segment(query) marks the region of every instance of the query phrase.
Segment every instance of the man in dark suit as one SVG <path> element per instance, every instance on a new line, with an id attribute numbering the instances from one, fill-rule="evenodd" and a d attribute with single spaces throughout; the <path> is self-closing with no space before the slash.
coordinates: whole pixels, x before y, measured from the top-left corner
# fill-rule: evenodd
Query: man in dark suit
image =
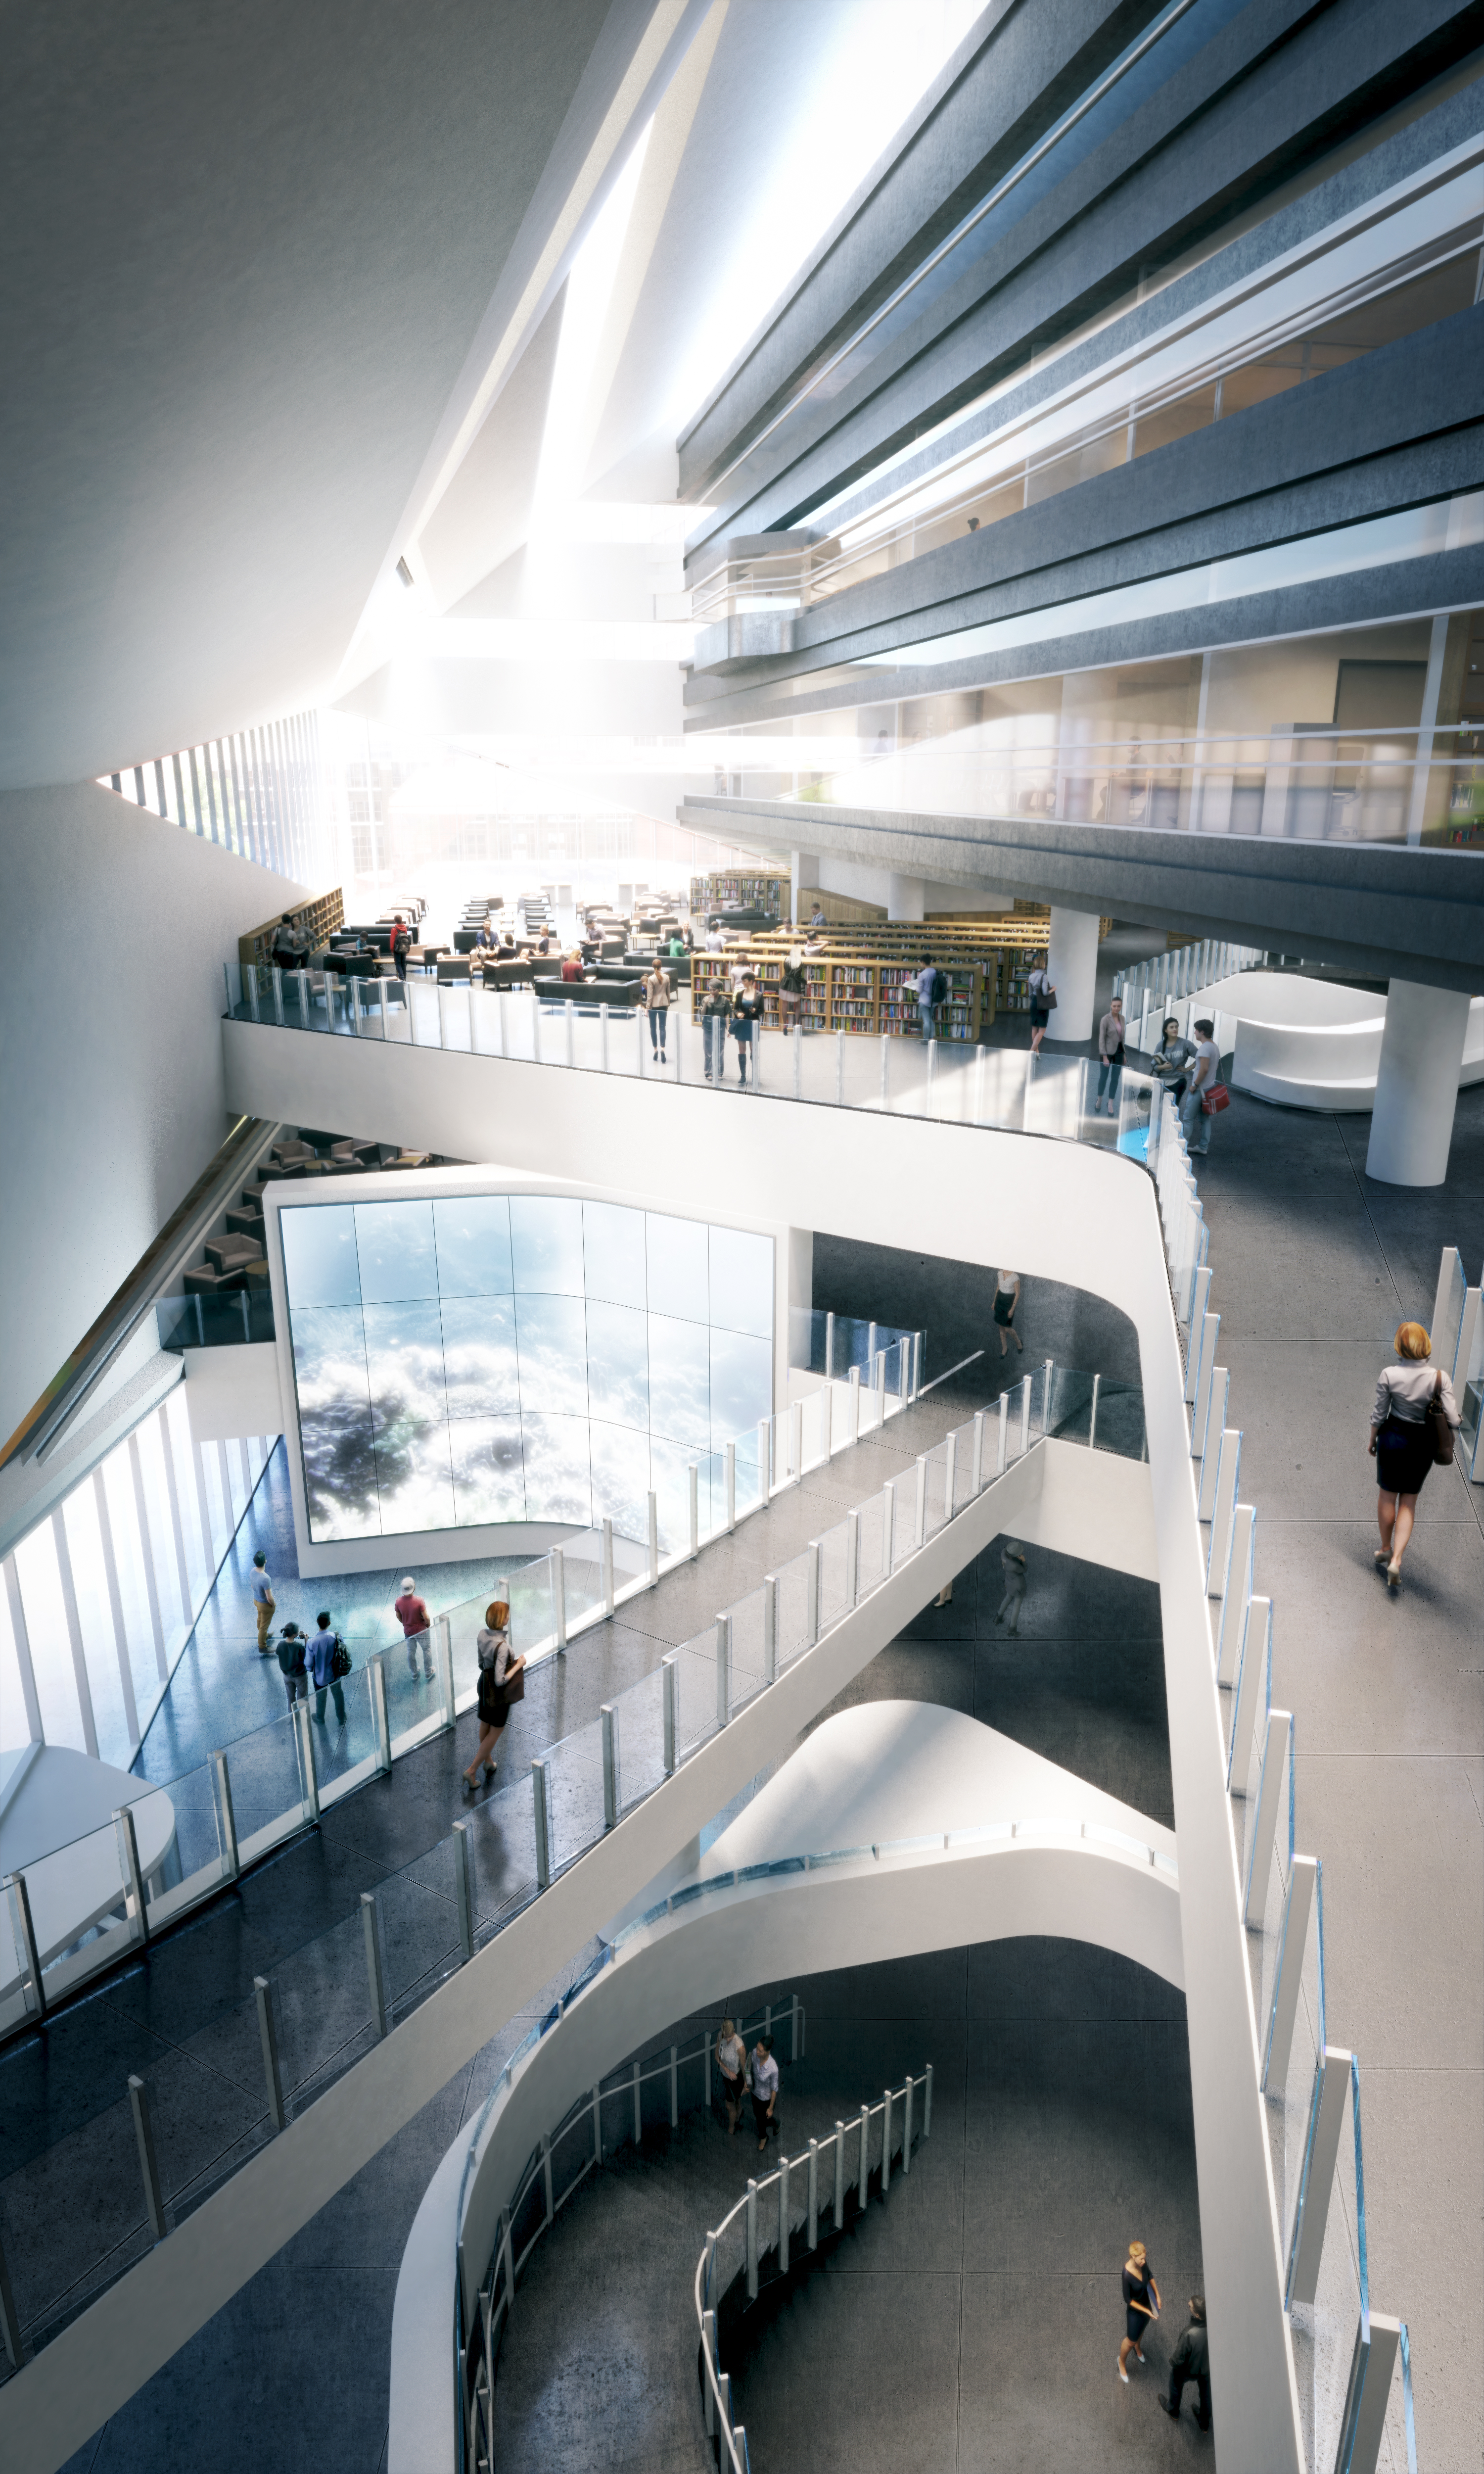
<path id="1" fill-rule="evenodd" d="M 1204 2296 L 1189 2297 L 1190 2321 L 1178 2342 L 1171 2360 L 1169 2393 L 1160 2398 L 1161 2406 L 1173 2418 L 1179 2418 L 1185 2385 L 1193 2381 L 1198 2390 L 1197 2425 L 1203 2432 L 1210 2429 L 1211 2413 L 1208 2335 Z"/>

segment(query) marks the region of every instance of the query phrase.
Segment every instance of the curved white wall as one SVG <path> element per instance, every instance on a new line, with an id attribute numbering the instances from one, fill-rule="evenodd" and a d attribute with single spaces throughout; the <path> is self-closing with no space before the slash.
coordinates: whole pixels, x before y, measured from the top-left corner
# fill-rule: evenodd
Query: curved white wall
<path id="1" fill-rule="evenodd" d="M 1386 995 L 1291 974 L 1250 972 L 1233 976 L 1170 1007 L 1185 1021 L 1210 1015 L 1223 1055 L 1232 1054 L 1232 1086 L 1286 1105 L 1365 1113 L 1374 1108 L 1387 1005 Z M 1459 1085 L 1484 1079 L 1484 997 L 1472 1000 Z"/>

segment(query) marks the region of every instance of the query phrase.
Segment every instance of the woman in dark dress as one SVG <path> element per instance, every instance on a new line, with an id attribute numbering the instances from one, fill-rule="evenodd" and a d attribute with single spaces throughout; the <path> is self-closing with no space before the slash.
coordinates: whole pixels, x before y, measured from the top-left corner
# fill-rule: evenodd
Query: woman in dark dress
<path id="1" fill-rule="evenodd" d="M 510 1611 L 508 1601 L 494 1600 L 487 1607 L 486 1623 L 477 1636 L 479 1665 L 477 1709 L 480 1730 L 475 1760 L 464 1772 L 465 1792 L 473 1793 L 480 1783 L 480 1772 L 487 1783 L 494 1777 L 497 1763 L 497 1747 L 509 1715 L 508 1688 L 515 1677 L 524 1670 L 525 1659 L 513 1654 L 509 1628 Z"/>
<path id="2" fill-rule="evenodd" d="M 1122 2271 L 1121 2282 L 1127 2330 L 1118 2351 L 1117 2365 L 1119 2380 L 1128 2385 L 1127 2362 L 1130 2355 L 1143 2365 L 1142 2340 L 1145 2329 L 1159 2316 L 1160 2302 L 1159 2290 L 1148 2265 L 1145 2246 L 1137 2241 L 1130 2243 L 1128 2259 Z"/>
<path id="3" fill-rule="evenodd" d="M 1430 1336 L 1422 1324 L 1410 1322 L 1401 1323 L 1394 1338 L 1398 1361 L 1378 1376 L 1371 1426 L 1370 1453 L 1376 1458 L 1378 1527 L 1381 1544 L 1374 1559 L 1393 1592 L 1399 1588 L 1403 1552 L 1412 1533 L 1418 1497 L 1434 1457 L 1428 1411 L 1435 1398 L 1451 1428 L 1458 1429 L 1462 1418 L 1448 1375 L 1430 1367 Z"/>

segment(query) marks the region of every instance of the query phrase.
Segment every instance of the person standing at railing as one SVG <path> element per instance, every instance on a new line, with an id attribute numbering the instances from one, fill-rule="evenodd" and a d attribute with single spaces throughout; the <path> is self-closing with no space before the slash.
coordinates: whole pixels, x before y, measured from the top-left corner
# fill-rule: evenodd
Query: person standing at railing
<path id="1" fill-rule="evenodd" d="M 322 1611 L 317 1617 L 317 1631 L 308 1638 L 306 1653 L 308 1670 L 316 1688 L 315 1723 L 325 1725 L 324 1707 L 327 1692 L 333 1697 L 338 1726 L 346 1725 L 346 1712 L 341 1677 L 349 1669 L 349 1657 L 338 1633 L 333 1629 L 329 1611 Z"/>
<path id="2" fill-rule="evenodd" d="M 736 2135 L 746 2087 L 747 2056 L 745 2043 L 731 2019 L 724 2019 L 715 2050 L 728 2122 L 728 2136 Z"/>
<path id="3" fill-rule="evenodd" d="M 1384 1370 L 1377 1380 L 1369 1448 L 1377 1463 L 1377 1512 L 1381 1549 L 1375 1554 L 1376 1566 L 1384 1569 L 1389 1590 L 1399 1589 L 1402 1556 L 1412 1534 L 1419 1492 L 1441 1447 L 1451 1460 L 1451 1442 L 1444 1443 L 1444 1432 L 1459 1428 L 1462 1418 L 1448 1374 L 1430 1366 L 1430 1336 L 1421 1323 L 1406 1322 L 1399 1327 L 1394 1342 L 1399 1362 Z"/>
<path id="4" fill-rule="evenodd" d="M 1186 1133 L 1187 1148 L 1191 1156 L 1206 1156 L 1209 1148 L 1211 1114 L 1206 1106 L 1208 1096 L 1214 1090 L 1219 1075 L 1220 1053 L 1213 1036 L 1214 1026 L 1210 1019 L 1203 1019 L 1194 1025 L 1198 1037 L 1189 1083 L 1180 1105 L 1180 1115 Z"/>
<path id="5" fill-rule="evenodd" d="M 996 1625 L 1004 1621 L 1010 1634 L 1017 1634 L 1020 1610 L 1025 1596 L 1027 1577 L 1027 1551 L 1017 1540 L 1008 1540 L 1001 1550 L 1003 1594 L 995 1618 Z"/>
<path id="6" fill-rule="evenodd" d="M 666 1062 L 665 1045 L 668 1009 L 673 993 L 672 986 L 657 957 L 642 982 L 640 1001 L 648 1015 L 652 1051 L 658 1062 Z"/>
<path id="7" fill-rule="evenodd" d="M 751 970 L 744 973 L 740 991 L 732 1007 L 732 1029 L 737 1047 L 739 1080 L 745 1088 L 747 1083 L 747 1065 L 749 1055 L 753 1056 L 754 1086 L 757 1073 L 757 1046 L 760 1036 L 764 1001 L 754 975 Z"/>
<path id="8" fill-rule="evenodd" d="M 1098 1045 L 1100 1069 L 1093 1113 L 1101 1113 L 1106 1094 L 1111 1115 L 1116 1114 L 1119 1089 L 1124 1060 L 1126 1030 L 1120 998 L 1113 997 L 1099 1025 Z"/>
<path id="9" fill-rule="evenodd" d="M 780 2138 L 780 2124 L 778 2108 L 780 2080 L 779 2067 L 773 2055 L 771 2036 L 758 2038 L 752 2056 L 751 2091 L 759 2153 L 765 2151 L 770 2132 L 776 2142 Z"/>
<path id="10" fill-rule="evenodd" d="M 280 1670 L 285 1680 L 287 1701 L 291 1711 L 297 1699 L 307 1699 L 306 1644 L 296 1624 L 291 1621 L 284 1626 L 276 1649 Z"/>
<path id="11" fill-rule="evenodd" d="M 1009 1339 L 1014 1339 L 1018 1352 L 1023 1353 L 1023 1343 L 1014 1322 L 1020 1292 L 1019 1274 L 1013 1270 L 1001 1268 L 998 1272 L 993 1305 L 994 1321 L 999 1333 L 1001 1359 L 1008 1355 Z"/>
<path id="12" fill-rule="evenodd" d="M 1160 2292 L 1148 2265 L 1145 2246 L 1137 2241 L 1130 2243 L 1128 2258 L 1120 2278 L 1127 2328 L 1116 2358 L 1119 2380 L 1128 2385 L 1127 2362 L 1131 2354 L 1141 2365 L 1146 2359 L 1142 2350 L 1142 2338 L 1148 2326 L 1160 2316 Z"/>
<path id="13" fill-rule="evenodd" d="M 794 946 L 789 952 L 779 982 L 779 1000 L 781 1027 L 786 1033 L 798 1025 L 806 986 L 802 950 Z"/>
<path id="14" fill-rule="evenodd" d="M 725 1081 L 727 1026 L 732 1010 L 732 1002 L 729 986 L 723 981 L 716 981 L 708 987 L 702 1012 L 704 1059 L 706 1079 L 719 1083 Z"/>
<path id="15" fill-rule="evenodd" d="M 1177 1105 L 1184 1098 L 1186 1087 L 1185 1069 L 1196 1054 L 1194 1045 L 1182 1035 L 1179 1017 L 1170 1014 L 1163 1022 L 1161 1044 L 1151 1061 L 1151 1071 Z"/>
<path id="16" fill-rule="evenodd" d="M 272 1581 L 267 1569 L 266 1554 L 260 1549 L 254 1555 L 251 1589 L 256 1620 L 256 1643 L 258 1654 L 267 1655 L 270 1647 L 269 1637 L 275 1602 Z"/>
<path id="17" fill-rule="evenodd" d="M 400 1594 L 394 1603 L 394 1611 L 402 1625 L 410 1672 L 416 1681 L 419 1672 L 418 1656 L 420 1642 L 423 1663 L 423 1681 L 432 1681 L 433 1666 L 429 1613 L 425 1603 L 416 1591 L 415 1576 L 409 1575 L 403 1577 Z"/>
<path id="18" fill-rule="evenodd" d="M 464 1792 L 472 1794 L 480 1783 L 480 1772 L 487 1784 L 496 1774 L 498 1745 L 507 1723 L 510 1708 L 524 1695 L 525 1657 L 514 1654 L 510 1631 L 510 1603 L 498 1598 L 487 1606 L 485 1625 L 475 1637 L 479 1673 L 477 1707 L 479 1736 L 474 1759 L 464 1772 Z"/>
<path id="19" fill-rule="evenodd" d="M 1045 964 L 1045 958 L 1041 958 L 1028 975 L 1027 987 L 1030 998 L 1031 1042 L 1031 1055 L 1039 1055 L 1049 1020 L 1049 1016 L 1056 1004 L 1057 990 L 1049 979 Z"/>

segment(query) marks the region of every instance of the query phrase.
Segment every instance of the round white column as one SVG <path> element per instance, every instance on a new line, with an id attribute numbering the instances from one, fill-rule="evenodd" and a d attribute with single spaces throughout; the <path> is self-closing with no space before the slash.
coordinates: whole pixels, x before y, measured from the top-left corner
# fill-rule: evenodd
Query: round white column
<path id="1" fill-rule="evenodd" d="M 892 872 L 889 877 L 888 895 L 888 916 L 890 921 L 916 922 L 923 919 L 925 901 L 925 885 L 922 878 Z"/>
<path id="2" fill-rule="evenodd" d="M 1379 1181 L 1406 1187 L 1442 1184 L 1446 1177 L 1470 1007 L 1469 995 L 1395 979 L 1390 980 L 1367 1162 L 1367 1175 Z"/>
<path id="3" fill-rule="evenodd" d="M 1049 1017 L 1048 1036 L 1056 1040 L 1085 1041 L 1092 1036 L 1099 922 L 1098 915 L 1053 905 L 1051 910 L 1048 974 L 1059 999 Z"/>

